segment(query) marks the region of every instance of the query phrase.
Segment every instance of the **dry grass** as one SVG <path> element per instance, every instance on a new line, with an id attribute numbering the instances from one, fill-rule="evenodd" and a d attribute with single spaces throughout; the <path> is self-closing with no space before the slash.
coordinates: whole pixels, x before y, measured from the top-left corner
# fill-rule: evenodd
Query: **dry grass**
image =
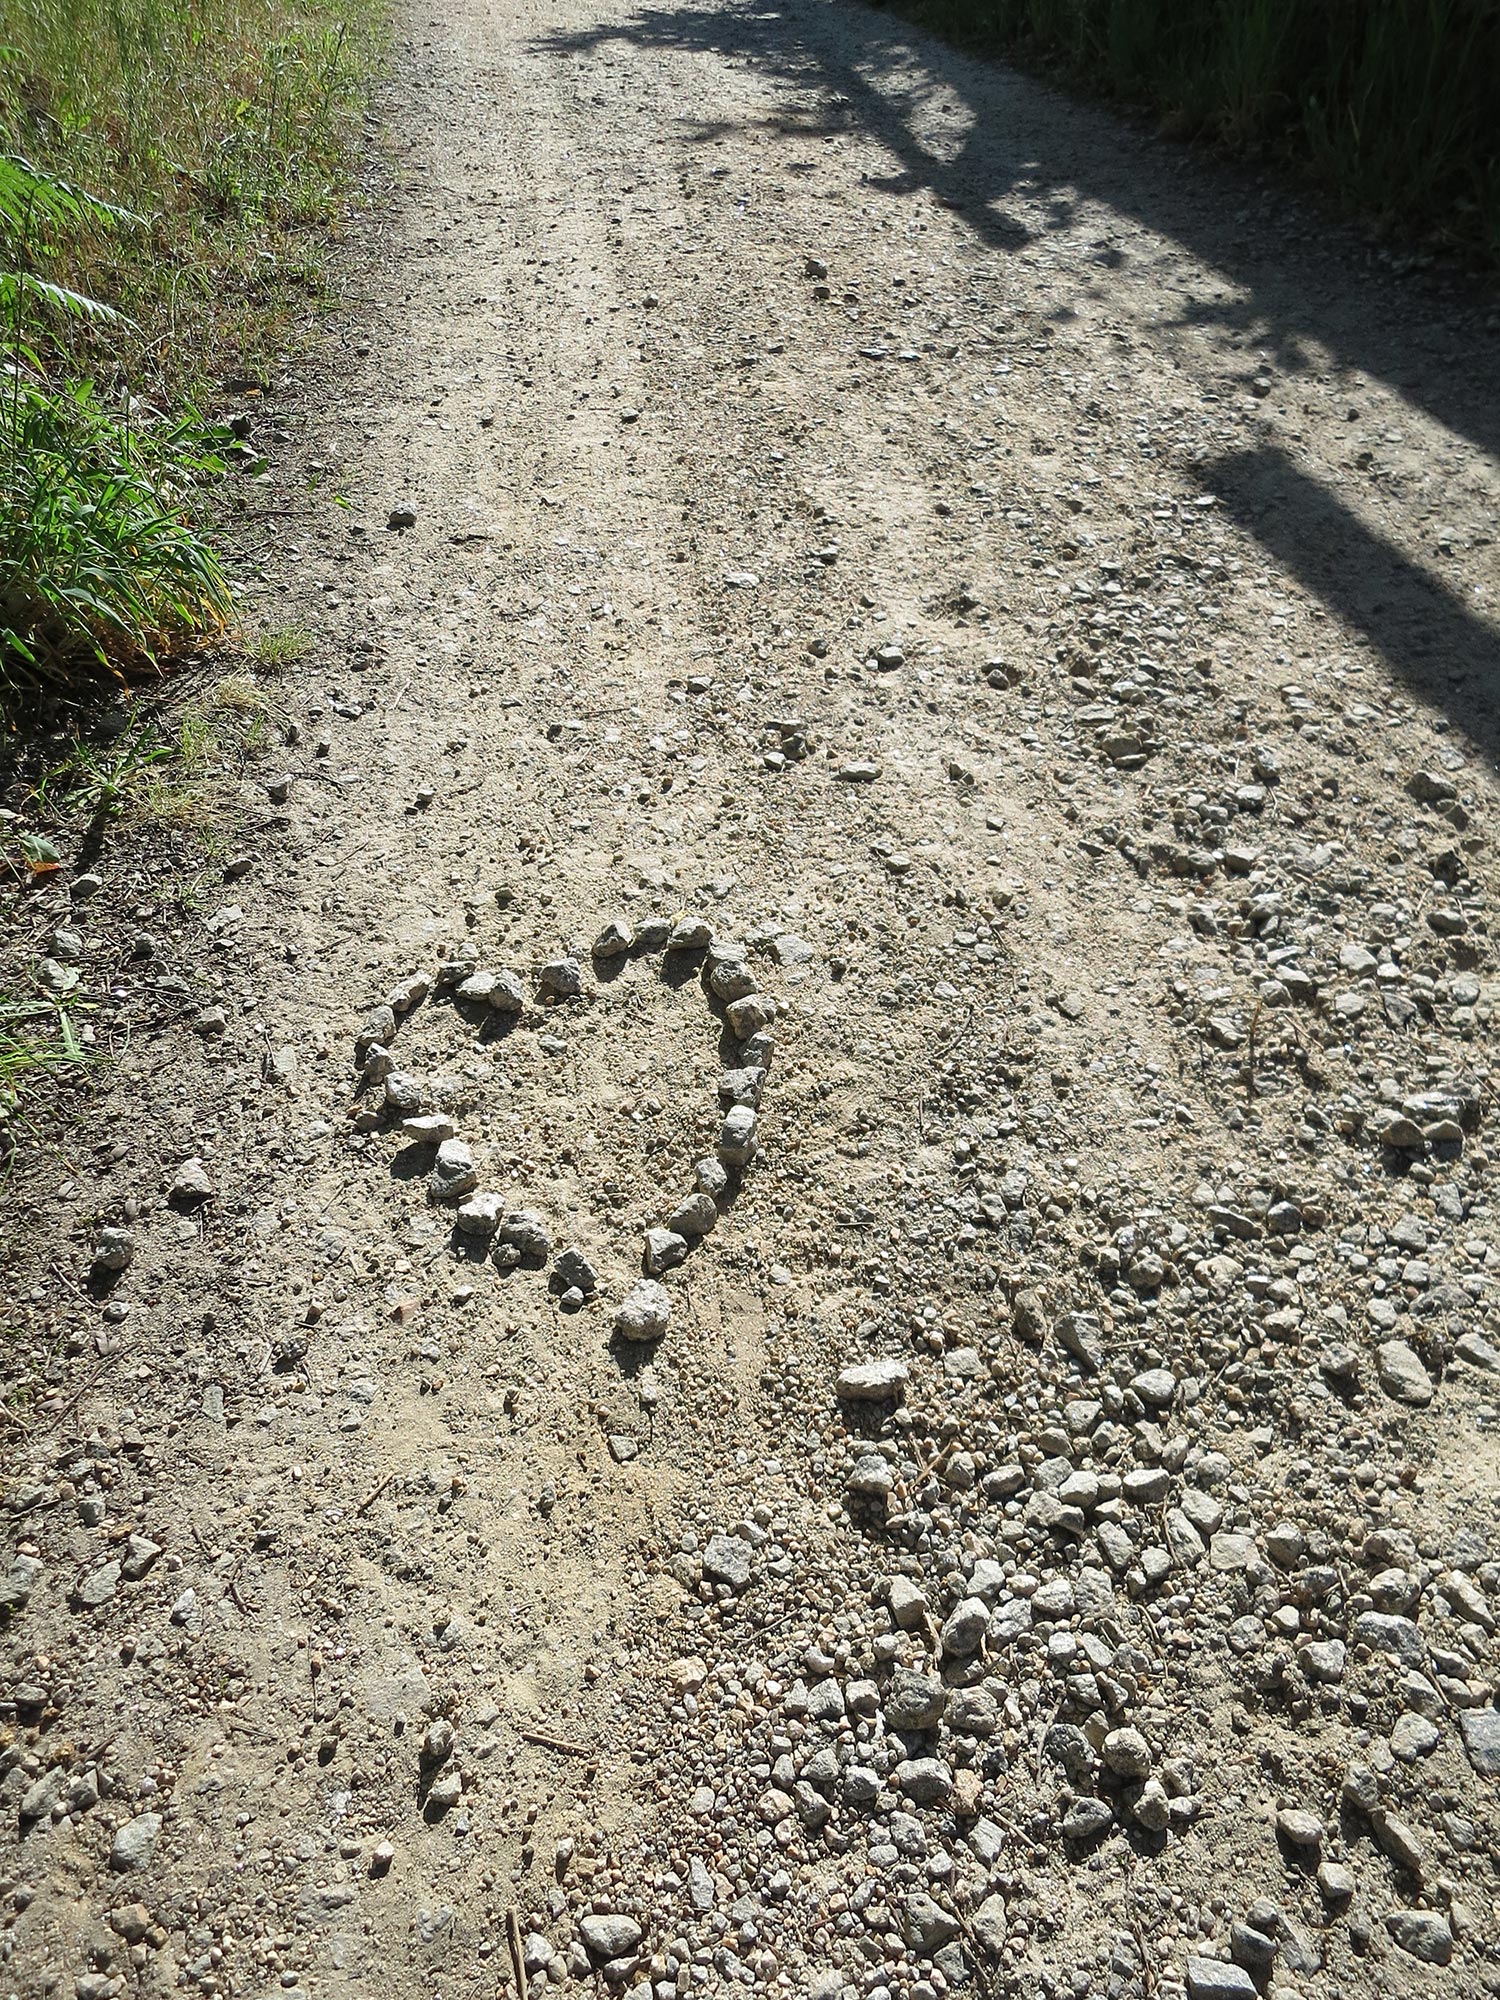
<path id="1" fill-rule="evenodd" d="M 0 0 L 0 130 L 11 150 L 143 217 L 142 225 L 102 238 L 86 233 L 52 248 L 49 275 L 116 306 L 133 324 L 69 328 L 66 349 L 72 365 L 107 390 L 118 384 L 166 406 L 224 373 L 258 376 L 286 320 L 317 297 L 322 246 L 336 221 L 380 35 L 380 0 Z"/>

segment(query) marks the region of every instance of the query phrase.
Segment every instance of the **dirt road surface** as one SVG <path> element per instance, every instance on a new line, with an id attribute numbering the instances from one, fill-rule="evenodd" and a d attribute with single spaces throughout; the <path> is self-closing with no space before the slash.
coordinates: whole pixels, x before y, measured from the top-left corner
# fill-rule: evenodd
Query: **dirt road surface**
<path id="1" fill-rule="evenodd" d="M 37 950 L 68 933 L 119 1061 L 80 1135 L 17 1161 L 5 1257 L 17 1343 L 51 1359 L 7 1446 L 5 1992 L 479 1997 L 511 1991 L 892 1996 L 1357 1996 L 1500 1992 L 1496 1240 L 1492 1193 L 1499 338 L 1484 305 L 1262 185 L 848 5 L 609 7 L 410 0 L 381 135 L 395 172 L 351 244 L 348 342 L 248 407 L 271 470 L 251 511 L 253 617 L 315 634 L 273 696 L 286 724 L 268 781 L 246 784 L 247 868 L 214 869 L 185 915 L 150 869 L 33 898 Z"/>

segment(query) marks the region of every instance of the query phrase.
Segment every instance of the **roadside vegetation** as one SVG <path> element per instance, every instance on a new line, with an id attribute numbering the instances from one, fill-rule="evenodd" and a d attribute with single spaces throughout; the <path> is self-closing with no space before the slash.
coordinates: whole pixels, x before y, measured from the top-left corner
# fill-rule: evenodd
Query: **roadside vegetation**
<path id="1" fill-rule="evenodd" d="M 238 447 L 212 414 L 222 384 L 252 393 L 292 318 L 317 301 L 321 255 L 338 216 L 379 37 L 378 0 L 0 0 L 0 389 L 0 713 L 11 730 L 62 711 L 103 678 L 133 679 L 223 629 L 233 613 L 224 567 L 212 543 L 210 494 Z"/>
<path id="2" fill-rule="evenodd" d="M 1084 87 L 1151 109 L 1172 135 L 1201 137 L 1308 172 L 1341 200 L 1406 235 L 1420 237 L 1487 267 L 1500 263 L 1500 7 L 1490 0 L 1137 0 L 896 0 L 897 10 L 955 40 L 1013 55 Z"/>
<path id="3" fill-rule="evenodd" d="M 380 46 L 382 0 L 0 0 L 0 1157 L 41 1080 L 86 1082 L 95 1053 L 90 992 L 56 941 L 56 898 L 38 893 L 97 858 L 109 839 L 168 860 L 186 895 L 231 824 L 234 784 L 275 742 L 276 702 L 259 682 L 300 657 L 304 635 L 276 631 L 238 646 L 228 564 L 216 537 L 220 483 L 247 455 L 219 413 L 257 393 L 322 299 L 321 263 L 342 211 Z M 178 674 L 170 691 L 150 685 L 170 665 Z"/>

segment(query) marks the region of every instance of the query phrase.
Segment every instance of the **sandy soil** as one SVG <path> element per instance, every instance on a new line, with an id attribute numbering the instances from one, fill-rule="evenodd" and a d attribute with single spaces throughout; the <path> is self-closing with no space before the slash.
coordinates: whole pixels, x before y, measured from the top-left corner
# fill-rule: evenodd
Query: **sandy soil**
<path id="1" fill-rule="evenodd" d="M 289 792 L 246 787 L 252 868 L 181 909 L 143 863 L 75 913 L 120 1061 L 64 1154 L 22 1151 L 6 1235 L 11 1319 L 50 1376 L 12 1437 L 5 1971 L 6 1991 L 488 1995 L 512 1983 L 510 1918 L 537 1985 L 593 1986 L 579 1914 L 632 1912 L 646 1935 L 610 1968 L 628 1992 L 1170 1994 L 1262 1896 L 1284 1924 L 1269 1991 L 1312 1996 L 1497 1990 L 1496 1803 L 1460 1723 L 1492 1708 L 1497 1468 L 1489 1179 L 1500 344 L 1493 314 L 1438 271 L 1403 268 L 1284 194 L 843 4 L 657 9 L 411 0 L 384 113 L 396 182 L 356 232 L 347 345 L 251 406 L 273 473 L 247 524 L 253 619 L 312 629 L 312 655 L 275 687 Z M 779 1009 L 754 1161 L 668 1289 L 671 1328 L 648 1348 L 612 1337 L 613 1312 L 720 1131 L 719 1074 L 738 1046 L 697 952 L 589 957 L 602 926 L 691 916 L 737 944 Z M 464 958 L 524 982 L 520 1019 L 434 993 L 399 1022 L 391 1055 L 472 1149 L 482 1184 L 595 1265 L 599 1290 L 576 1312 L 544 1269 L 502 1270 L 430 1195 L 431 1150 L 403 1142 L 354 1063 L 359 1027 L 403 979 Z M 881 1734 L 891 1669 L 924 1659 L 993 1694 L 990 1729 L 904 1745 L 940 1757 L 950 1788 L 928 1802 Z M 937 1632 L 994 1556 L 1013 1604 L 1058 1577 L 1103 1579 L 1023 1658 L 991 1631 L 980 1664 Z M 887 1784 L 877 1811 L 802 1776 L 826 1680 L 842 1690 L 829 1740 Z M 1153 1829 L 1138 1778 L 1097 1766 L 1106 1725 L 1140 1727 L 1171 1802 Z M 883 1354 L 910 1369 L 901 1408 L 839 1401 L 838 1369 Z M 1430 1701 L 1359 1627 L 1370 1612 L 1413 1619 Z M 102 1226 L 135 1232 L 130 1269 L 87 1285 Z M 1423 1910 L 1447 1933 L 1448 1965 L 1425 1964 L 1396 1933 Z M 1080 1795 L 1115 1811 L 1101 1841 L 1058 1834 Z M 27 906 L 37 947 L 69 920 L 66 883 Z M 540 968 L 572 953 L 583 995 L 543 1005 Z M 718 1532 L 749 1552 L 745 1586 L 703 1570 Z M 925 1590 L 931 1625 L 892 1623 L 892 1576 Z M 1347 1679 L 1319 1683 L 1304 1646 L 1346 1640 Z M 1104 1485 L 1057 1518 L 1060 1458 Z M 1399 1335 L 1426 1374 L 1412 1396 L 1377 1350 Z M 1058 1764 L 1058 1721 L 1079 1723 L 1092 1777 Z M 1285 1807 L 1317 1815 L 1321 1849 L 1277 1836 Z M 883 1440 L 889 1495 L 845 1483 Z M 1354 1870 L 1353 1903 L 1318 1890 L 1320 1857 Z M 1407 1757 L 1399 1720 L 1432 1713 L 1438 1741 Z M 1121 1701 L 1076 1678 L 1090 1636 Z M 1373 1758 L 1374 1813 L 1340 1788 Z M 168 1198 L 189 1157 L 213 1192 Z M 913 1898 L 962 1913 L 939 1938 Z M 974 1932 L 1000 1896 L 1004 1946 Z"/>

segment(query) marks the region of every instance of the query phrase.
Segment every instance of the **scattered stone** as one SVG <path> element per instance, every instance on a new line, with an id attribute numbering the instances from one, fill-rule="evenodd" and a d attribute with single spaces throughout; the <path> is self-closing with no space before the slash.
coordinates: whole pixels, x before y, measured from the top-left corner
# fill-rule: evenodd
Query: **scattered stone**
<path id="1" fill-rule="evenodd" d="M 838 1396 L 846 1402 L 881 1402 L 897 1399 L 903 1394 L 910 1372 L 906 1362 L 897 1358 L 887 1358 L 852 1364 L 841 1371 L 837 1383 Z"/>
<path id="2" fill-rule="evenodd" d="M 479 1176 L 470 1148 L 464 1141 L 455 1138 L 445 1140 L 439 1145 L 435 1164 L 428 1178 L 428 1184 L 432 1197 L 439 1202 L 452 1202 L 477 1188 Z"/>
<path id="3" fill-rule="evenodd" d="M 642 1279 L 633 1286 L 621 1302 L 615 1316 L 614 1329 L 621 1338 L 634 1342 L 654 1341 L 665 1334 L 670 1321 L 671 1309 L 669 1297 L 664 1287 L 654 1279 Z"/>
<path id="4" fill-rule="evenodd" d="M 1322 1821 L 1317 1814 L 1304 1808 L 1289 1807 L 1279 1810 L 1277 1817 L 1277 1832 L 1288 1845 L 1299 1850 L 1316 1850 L 1321 1846 L 1323 1835 Z"/>
<path id="5" fill-rule="evenodd" d="M 74 1592 L 74 1602 L 82 1609 L 97 1609 L 115 1596 L 121 1579 L 122 1566 L 119 1560 L 109 1560 L 88 1571 L 80 1581 Z"/>
<path id="6" fill-rule="evenodd" d="M 667 937 L 665 947 L 668 952 L 695 952 L 707 950 L 714 940 L 711 927 L 704 919 L 684 917 L 673 925 Z"/>
<path id="7" fill-rule="evenodd" d="M 1460 1709 L 1457 1720 L 1470 1763 L 1477 1774 L 1484 1777 L 1500 1777 L 1500 1712 L 1493 1707 Z"/>
<path id="8" fill-rule="evenodd" d="M 1440 1912 L 1420 1910 L 1396 1910 L 1385 1916 L 1386 1927 L 1393 1941 L 1400 1950 L 1427 1964 L 1446 1966 L 1453 1956 L 1454 1938 L 1448 1918 Z"/>
<path id="9" fill-rule="evenodd" d="M 507 1212 L 500 1220 L 496 1233 L 498 1244 L 514 1250 L 518 1260 L 529 1259 L 543 1264 L 551 1255 L 551 1238 L 541 1218 L 533 1211 L 522 1209 Z"/>
<path id="10" fill-rule="evenodd" d="M 577 997 L 582 994 L 582 970 L 576 958 L 565 956 L 543 965 L 538 976 L 538 986 L 541 994 L 559 1000 Z"/>
<path id="11" fill-rule="evenodd" d="M 1416 1407 L 1424 1407 L 1432 1401 L 1434 1393 L 1432 1381 L 1418 1356 L 1408 1344 L 1397 1338 L 1382 1343 L 1377 1350 L 1378 1377 L 1382 1390 L 1394 1400 Z"/>
<path id="12" fill-rule="evenodd" d="M 168 1199 L 173 1206 L 187 1208 L 199 1206 L 213 1195 L 213 1185 L 206 1164 L 200 1157 L 194 1156 L 183 1162 L 174 1176 L 169 1191 Z"/>
<path id="13" fill-rule="evenodd" d="M 1440 1737 L 1438 1728 L 1427 1716 L 1408 1710 L 1398 1717 L 1391 1730 L 1389 1740 L 1392 1753 L 1400 1762 L 1412 1763 L 1436 1750 Z"/>
<path id="14" fill-rule="evenodd" d="M 718 1142 L 718 1156 L 727 1167 L 742 1167 L 749 1162 L 757 1148 L 758 1117 L 755 1111 L 745 1106 L 737 1105 L 731 1109 L 723 1121 Z"/>
<path id="15" fill-rule="evenodd" d="M 638 1923 L 625 1915 L 601 1915 L 589 1914 L 579 1919 L 579 1935 L 591 1958 L 603 1962 L 622 1960 L 635 1954 L 641 1945 L 643 1934 Z"/>
<path id="16" fill-rule="evenodd" d="M 129 1228 L 111 1225 L 101 1229 L 91 1266 L 95 1272 L 104 1275 L 118 1274 L 128 1268 L 134 1258 L 136 1247 L 134 1234 Z"/>
<path id="17" fill-rule="evenodd" d="M 1114 1824 L 1114 1815 L 1108 1803 L 1095 1798 L 1084 1798 L 1077 1801 L 1064 1815 L 1059 1828 L 1064 1840 L 1075 1842 L 1091 1842 L 1100 1838 Z"/>
<path id="18" fill-rule="evenodd" d="M 488 1239 L 494 1235 L 501 1221 L 503 1208 L 502 1198 L 492 1193 L 479 1192 L 472 1195 L 460 1203 L 455 1215 L 455 1226 L 462 1235 L 478 1239 Z"/>
<path id="19" fill-rule="evenodd" d="M 607 960 L 618 958 L 628 953 L 631 947 L 632 935 L 628 928 L 616 920 L 608 921 L 595 938 L 590 954 L 596 959 Z"/>
<path id="20" fill-rule="evenodd" d="M 554 1268 L 556 1280 L 565 1288 L 575 1288 L 587 1298 L 598 1290 L 598 1275 L 591 1261 L 577 1247 L 567 1246 L 558 1252 Z"/>
<path id="21" fill-rule="evenodd" d="M 402 1119 L 400 1127 L 403 1138 L 416 1145 L 439 1145 L 444 1141 L 454 1137 L 456 1128 L 453 1120 L 447 1113 L 430 1113 Z"/>
<path id="22" fill-rule="evenodd" d="M 749 1584 L 752 1572 L 751 1551 L 748 1544 L 735 1536 L 719 1533 L 710 1538 L 703 1555 L 703 1572 L 711 1581 L 724 1584 L 735 1590 L 742 1590 Z"/>
<path id="23" fill-rule="evenodd" d="M 153 1811 L 148 1811 L 124 1822 L 115 1833 L 109 1857 L 109 1866 L 119 1872 L 129 1872 L 145 1868 L 151 1860 L 163 1826 L 162 1815 Z"/>
<path id="24" fill-rule="evenodd" d="M 1256 1985 L 1249 1972 L 1244 1968 L 1232 1962 L 1201 1956 L 1190 1956 L 1187 1961 L 1186 1976 L 1189 2000 L 1258 2000 Z"/>
<path id="25" fill-rule="evenodd" d="M 1116 1775 L 1125 1780 L 1143 1780 L 1151 1769 L 1151 1752 L 1144 1736 L 1134 1727 L 1126 1726 L 1112 1730 L 1107 1734 L 1101 1747 L 1101 1754 L 1106 1765 Z"/>
<path id="26" fill-rule="evenodd" d="M 657 1227 L 646 1231 L 644 1260 L 647 1271 L 654 1275 L 659 1275 L 683 1263 L 689 1254 L 689 1246 L 684 1237 L 669 1229 Z"/>
<path id="27" fill-rule="evenodd" d="M 695 1240 L 711 1232 L 718 1222 L 718 1207 L 712 1197 L 702 1192 L 688 1197 L 677 1206 L 667 1218 L 665 1228 L 677 1236 Z"/>

